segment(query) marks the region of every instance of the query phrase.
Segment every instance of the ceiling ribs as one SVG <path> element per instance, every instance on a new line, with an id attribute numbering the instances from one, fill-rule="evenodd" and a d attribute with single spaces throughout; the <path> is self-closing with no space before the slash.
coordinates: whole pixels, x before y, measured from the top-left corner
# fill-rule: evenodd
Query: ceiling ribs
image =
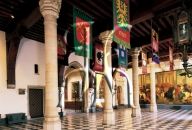
<path id="1" fill-rule="evenodd" d="M 166 28 L 167 30 L 167 27 L 163 21 L 161 17 L 159 20 L 159 21 L 165 30 Z"/>
<path id="2" fill-rule="evenodd" d="M 150 32 L 144 27 L 140 24 L 138 24 L 136 25 L 146 33 L 149 35 L 150 35 Z"/>
<path id="3" fill-rule="evenodd" d="M 109 17 L 111 17 L 111 14 L 107 12 L 107 11 L 96 4 L 92 1 L 90 0 L 88 0 L 89 3 L 101 11 L 106 15 Z"/>
<path id="4" fill-rule="evenodd" d="M 161 3 L 155 3 L 155 1 L 151 4 L 151 8 L 146 9 L 146 7 L 143 7 L 143 9 L 141 9 L 133 16 L 133 20 L 131 21 L 131 25 L 134 25 L 146 20 L 149 19 L 153 18 L 155 15 L 152 13 L 157 11 L 159 10 L 169 6 L 173 4 L 182 1 L 180 0 L 168 0 L 164 1 L 166 0 L 161 0 Z"/>
<path id="5" fill-rule="evenodd" d="M 143 33 L 138 29 L 137 28 L 135 25 L 132 29 L 138 32 L 140 35 L 145 36 L 145 34 Z"/>
<path id="6" fill-rule="evenodd" d="M 138 0 L 131 0 L 138 8 L 140 6 L 138 2 L 136 1 Z"/>

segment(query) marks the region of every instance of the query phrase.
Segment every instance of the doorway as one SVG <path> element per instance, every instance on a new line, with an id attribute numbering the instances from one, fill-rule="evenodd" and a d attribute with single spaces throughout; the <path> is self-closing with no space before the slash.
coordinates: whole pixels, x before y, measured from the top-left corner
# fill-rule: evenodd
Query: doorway
<path id="1" fill-rule="evenodd" d="M 121 86 L 118 86 L 117 89 L 117 95 L 118 105 L 122 105 L 119 103 L 121 103 L 120 99 L 121 101 L 121 93 L 122 89 Z"/>
<path id="2" fill-rule="evenodd" d="M 43 117 L 43 89 L 29 89 L 29 110 L 31 118 L 42 117 Z"/>

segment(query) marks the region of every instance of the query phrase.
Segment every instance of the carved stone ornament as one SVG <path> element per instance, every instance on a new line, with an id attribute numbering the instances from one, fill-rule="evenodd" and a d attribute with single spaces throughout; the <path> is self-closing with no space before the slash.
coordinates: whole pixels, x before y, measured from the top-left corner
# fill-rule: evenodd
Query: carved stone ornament
<path id="1" fill-rule="evenodd" d="M 39 1 L 40 9 L 40 10 L 43 15 L 47 14 L 46 15 L 48 14 L 43 12 L 46 10 L 47 10 L 47 13 L 48 11 L 50 15 L 50 11 L 54 11 L 54 13 L 56 13 L 58 15 L 60 11 L 61 7 L 61 0 L 41 0 Z"/>

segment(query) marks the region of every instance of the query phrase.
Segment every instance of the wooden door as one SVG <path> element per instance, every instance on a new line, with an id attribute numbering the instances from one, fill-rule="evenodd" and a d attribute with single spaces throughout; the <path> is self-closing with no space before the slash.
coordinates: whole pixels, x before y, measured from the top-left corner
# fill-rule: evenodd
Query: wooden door
<path id="1" fill-rule="evenodd" d="M 29 89 L 29 109 L 31 118 L 39 117 L 43 117 L 43 89 Z"/>

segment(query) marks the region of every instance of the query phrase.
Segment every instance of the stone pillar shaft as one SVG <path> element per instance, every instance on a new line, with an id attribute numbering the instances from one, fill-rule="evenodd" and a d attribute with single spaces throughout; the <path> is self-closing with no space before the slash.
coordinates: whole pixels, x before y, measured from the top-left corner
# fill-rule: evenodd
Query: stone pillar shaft
<path id="1" fill-rule="evenodd" d="M 7 64 L 6 59 L 6 39 L 5 32 L 1 31 L 0 32 L 0 60 L 1 58 L 0 63 L 0 87 L 6 87 L 7 85 L 7 69 L 6 62 Z"/>
<path id="2" fill-rule="evenodd" d="M 83 93 L 84 97 L 84 112 L 88 113 L 89 111 L 90 106 L 89 91 L 89 59 L 85 57 L 84 58 L 84 65 L 85 73 L 84 77 L 85 75 L 84 79 L 85 77 L 84 83 L 85 81 L 84 86 L 84 95 Z"/>
<path id="3" fill-rule="evenodd" d="M 40 6 L 40 10 L 44 18 L 44 24 L 45 44 L 45 83 L 46 87 L 45 92 L 45 117 L 43 127 L 44 130 L 60 130 L 61 128 L 61 122 L 58 113 L 58 108 L 56 107 L 58 103 L 58 74 L 57 55 L 57 20 L 60 9 L 61 4 L 60 0 L 51 1 L 53 0 L 40 0 L 39 4 Z"/>
<path id="4" fill-rule="evenodd" d="M 102 33 L 101 33 L 99 37 L 102 42 L 104 46 L 104 73 L 105 77 L 104 86 L 104 96 L 105 102 L 104 111 L 103 124 L 107 124 L 108 125 L 116 123 L 114 121 L 114 115 L 112 105 L 112 91 L 111 93 L 112 87 L 112 67 L 111 63 L 112 65 L 111 56 L 111 45 L 113 37 L 112 36 L 113 32 L 108 30 L 106 31 Z M 106 83 L 108 82 L 109 84 Z M 106 78 L 107 76 L 107 80 Z"/>
<path id="5" fill-rule="evenodd" d="M 139 102 L 139 88 L 138 81 L 139 83 L 138 76 L 138 59 L 139 53 L 141 50 L 141 48 L 133 48 L 132 50 L 131 48 L 132 58 L 132 72 L 133 88 L 133 102 L 135 106 L 135 108 L 132 108 L 132 116 L 135 117 L 139 117 L 141 116 L 141 112 Z"/>
<path id="6" fill-rule="evenodd" d="M 58 79 L 57 60 L 57 33 L 56 28 L 57 30 L 56 18 L 55 18 L 52 16 L 49 15 L 44 18 L 45 36 L 45 68 L 46 94 L 46 109 L 50 109 L 48 110 L 46 110 L 45 116 L 58 116 L 57 109 L 55 106 L 58 102 L 58 97 L 56 93 L 58 93 Z"/>
<path id="7" fill-rule="evenodd" d="M 152 112 L 157 112 L 156 97 L 156 93 L 155 78 L 155 64 L 156 63 L 152 62 L 152 58 L 149 59 L 150 67 L 150 80 L 151 78 L 150 87 L 150 98 L 151 96 L 150 110 Z"/>

